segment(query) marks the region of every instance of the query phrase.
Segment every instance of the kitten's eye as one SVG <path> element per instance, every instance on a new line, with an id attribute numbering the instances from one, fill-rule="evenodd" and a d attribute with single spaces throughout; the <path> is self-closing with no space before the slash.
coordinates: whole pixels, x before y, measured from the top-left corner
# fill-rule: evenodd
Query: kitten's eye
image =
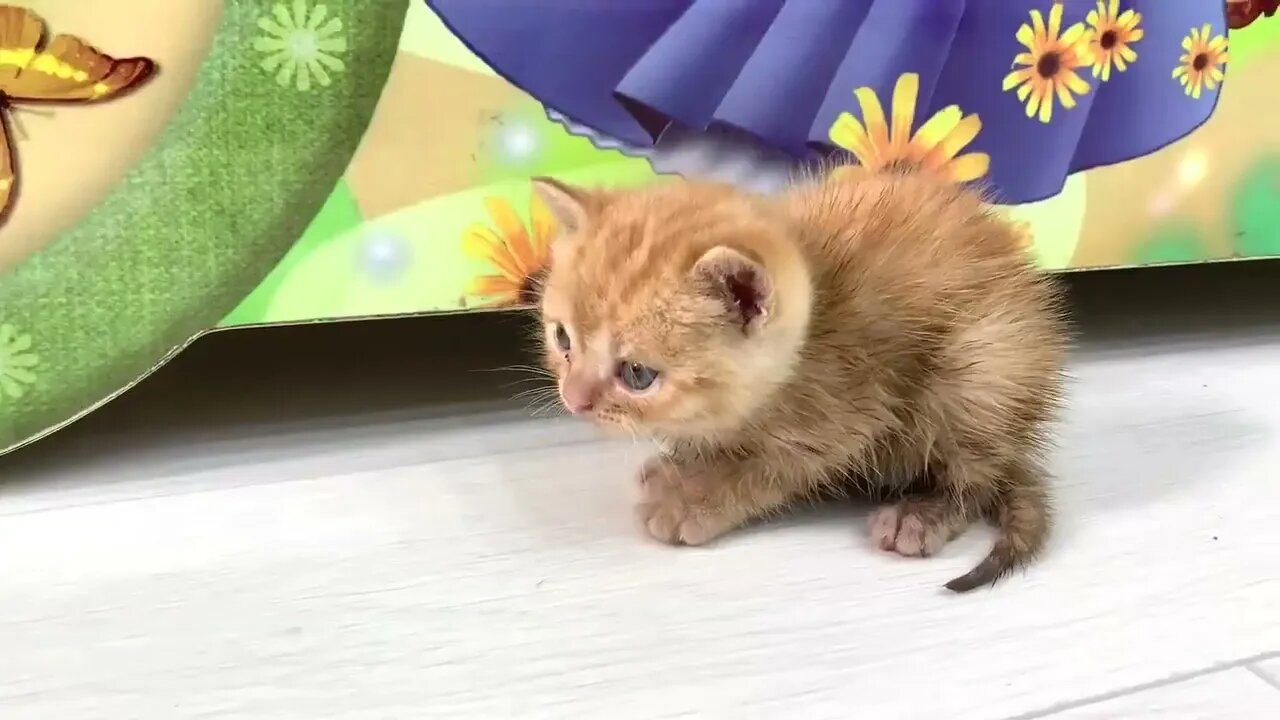
<path id="1" fill-rule="evenodd" d="M 624 362 L 619 364 L 618 376 L 626 387 L 634 391 L 643 391 L 652 386 L 658 376 L 658 372 L 641 364 L 633 362 Z"/>
<path id="2" fill-rule="evenodd" d="M 571 347 L 571 341 L 567 331 L 562 324 L 557 323 L 555 329 L 554 335 L 556 345 L 561 352 L 568 353 Z"/>

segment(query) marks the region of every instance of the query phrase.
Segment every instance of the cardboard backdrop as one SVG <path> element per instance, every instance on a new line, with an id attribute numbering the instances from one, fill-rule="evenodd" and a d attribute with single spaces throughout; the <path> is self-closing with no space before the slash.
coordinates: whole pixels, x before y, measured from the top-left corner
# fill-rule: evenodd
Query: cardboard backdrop
<path id="1" fill-rule="evenodd" d="M 960 0 L 654 0 L 646 3 L 570 0 L 132 0 L 128 4 L 45 0 L 0 6 L 0 88 L 5 141 L 0 155 L 0 450 L 11 448 L 75 418 L 131 385 L 202 332 L 219 327 L 465 310 L 526 302 L 553 228 L 544 210 L 531 204 L 528 177 L 549 174 L 571 182 L 628 185 L 682 173 L 722 179 L 766 192 L 781 186 L 797 165 L 833 152 L 875 169 L 896 161 L 917 162 L 958 182 L 979 182 L 1030 231 L 1031 250 L 1046 269 L 1091 268 L 1280 255 L 1280 23 L 1271 0 L 1011 0 L 1000 4 Z"/>

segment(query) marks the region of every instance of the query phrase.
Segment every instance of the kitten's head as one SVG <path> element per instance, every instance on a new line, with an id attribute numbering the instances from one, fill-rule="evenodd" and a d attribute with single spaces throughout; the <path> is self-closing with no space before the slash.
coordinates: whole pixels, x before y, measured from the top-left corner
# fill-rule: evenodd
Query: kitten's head
<path id="1" fill-rule="evenodd" d="M 806 334 L 812 294 L 808 272 L 784 218 L 769 203 L 722 186 L 678 182 L 625 191 L 585 190 L 538 178 L 534 187 L 559 222 L 560 234 L 553 243 L 551 268 L 542 292 L 541 313 L 544 326 L 545 362 L 557 377 L 564 407 L 609 429 L 671 437 L 700 437 L 729 432 L 738 427 L 789 378 Z"/>

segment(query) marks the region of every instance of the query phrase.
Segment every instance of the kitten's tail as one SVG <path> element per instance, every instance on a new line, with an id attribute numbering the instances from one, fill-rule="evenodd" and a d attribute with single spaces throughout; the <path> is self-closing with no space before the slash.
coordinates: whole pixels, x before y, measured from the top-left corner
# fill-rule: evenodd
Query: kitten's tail
<path id="1" fill-rule="evenodd" d="M 970 591 L 980 586 L 993 584 L 1012 571 L 1027 564 L 1034 559 L 1043 546 L 1050 530 L 1050 513 L 1049 500 L 1042 484 L 1037 481 L 1033 484 L 1018 485 L 1005 489 L 998 499 L 994 515 L 999 535 L 990 553 L 971 571 L 946 583 L 945 588 L 958 593 Z"/>

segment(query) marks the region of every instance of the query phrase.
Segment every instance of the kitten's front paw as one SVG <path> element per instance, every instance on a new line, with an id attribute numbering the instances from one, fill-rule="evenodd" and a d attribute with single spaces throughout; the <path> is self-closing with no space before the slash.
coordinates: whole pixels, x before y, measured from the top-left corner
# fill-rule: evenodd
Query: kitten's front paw
<path id="1" fill-rule="evenodd" d="M 696 502 L 696 488 L 697 480 L 682 476 L 679 469 L 668 459 L 659 457 L 649 461 L 641 472 L 639 479 L 640 500 L 636 507 L 637 516 L 649 534 L 656 539 L 669 544 L 701 545 L 732 529 L 737 523 L 725 514 L 703 503 Z"/>

